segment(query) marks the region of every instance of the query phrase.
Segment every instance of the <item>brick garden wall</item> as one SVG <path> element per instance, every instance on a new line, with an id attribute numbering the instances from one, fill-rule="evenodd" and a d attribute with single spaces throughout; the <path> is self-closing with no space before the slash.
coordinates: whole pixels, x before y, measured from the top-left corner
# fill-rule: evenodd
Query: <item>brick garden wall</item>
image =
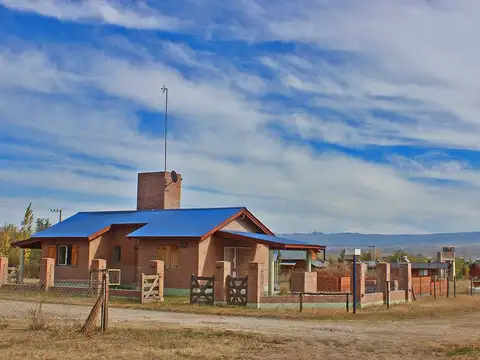
<path id="1" fill-rule="evenodd" d="M 416 277 L 412 279 L 413 291 L 415 295 L 426 296 L 433 296 L 434 289 L 434 285 L 433 280 L 429 277 Z M 444 279 L 439 279 L 441 280 L 437 280 L 436 285 L 437 296 L 447 296 L 447 291 L 448 281 Z"/>
<path id="2" fill-rule="evenodd" d="M 345 303 L 346 296 L 313 296 L 305 295 L 303 298 L 303 303 Z M 278 303 L 282 304 L 289 303 L 299 303 L 299 295 L 286 295 L 284 296 L 265 296 L 261 297 L 261 302 L 269 304 L 270 303 Z"/>
<path id="3" fill-rule="evenodd" d="M 339 291 L 343 292 L 350 291 L 350 277 L 332 277 L 326 276 L 319 272 L 317 274 L 317 292 L 334 292 Z"/>
<path id="4" fill-rule="evenodd" d="M 397 290 L 395 291 L 391 291 L 389 295 L 390 295 L 390 301 L 391 303 L 398 302 L 404 302 L 406 299 L 406 295 L 404 290 Z"/>

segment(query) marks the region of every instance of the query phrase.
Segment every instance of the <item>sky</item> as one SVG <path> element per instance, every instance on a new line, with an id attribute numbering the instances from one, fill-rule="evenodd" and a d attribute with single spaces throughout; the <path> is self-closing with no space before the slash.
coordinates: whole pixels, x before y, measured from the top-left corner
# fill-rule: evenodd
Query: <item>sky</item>
<path id="1" fill-rule="evenodd" d="M 261 0 L 216 1 L 212 0 L 115 1 L 99 0 L 0 0 L 0 222 L 20 223 L 25 209 L 31 201 L 37 217 L 57 218 L 49 208 L 62 208 L 66 217 L 79 211 L 129 209 L 136 207 L 136 173 L 163 169 L 165 85 L 168 89 L 168 168 L 183 174 L 182 207 L 246 206 L 275 232 L 431 233 L 480 230 L 480 97 L 480 47 L 476 46 L 480 25 L 480 3 L 476 0 Z"/>

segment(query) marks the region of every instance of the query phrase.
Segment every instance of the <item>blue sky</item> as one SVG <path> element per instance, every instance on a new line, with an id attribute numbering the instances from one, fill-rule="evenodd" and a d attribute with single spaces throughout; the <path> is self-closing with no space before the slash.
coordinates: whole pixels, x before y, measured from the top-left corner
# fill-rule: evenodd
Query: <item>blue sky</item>
<path id="1" fill-rule="evenodd" d="M 206 0 L 164 1 L 118 1 L 0 0 L 0 221 L 19 222 L 24 209 L 31 200 L 38 216 L 51 216 L 50 207 L 63 208 L 67 216 L 79 211 L 135 208 L 136 172 L 163 169 L 163 83 L 169 88 L 169 169 L 175 169 L 185 177 L 182 206 L 247 206 L 276 232 L 344 232 L 417 233 L 479 230 L 480 142 L 478 48 L 474 46 L 480 26 L 480 4 L 474 0 L 445 1 L 326 0 L 274 1 L 239 0 L 234 2 Z"/>

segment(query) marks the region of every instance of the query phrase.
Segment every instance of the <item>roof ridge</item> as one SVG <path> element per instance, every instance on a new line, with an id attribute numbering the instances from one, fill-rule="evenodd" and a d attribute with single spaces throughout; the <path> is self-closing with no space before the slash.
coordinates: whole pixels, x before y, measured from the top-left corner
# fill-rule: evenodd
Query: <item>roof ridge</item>
<path id="1" fill-rule="evenodd" d="M 77 214 L 99 214 L 116 213 L 139 212 L 150 212 L 173 211 L 203 211 L 208 210 L 206 211 L 213 210 L 241 210 L 247 208 L 244 206 L 235 206 L 237 207 L 231 206 L 233 207 L 210 207 L 206 208 L 202 207 L 196 208 L 189 208 L 167 209 L 163 209 L 141 210 L 121 210 L 89 211 L 78 212 Z"/>

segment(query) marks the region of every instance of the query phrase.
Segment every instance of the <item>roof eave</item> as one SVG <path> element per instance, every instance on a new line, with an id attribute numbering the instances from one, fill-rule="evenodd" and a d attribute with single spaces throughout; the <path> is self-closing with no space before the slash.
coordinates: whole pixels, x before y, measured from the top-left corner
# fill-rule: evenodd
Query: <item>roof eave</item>
<path id="1" fill-rule="evenodd" d="M 325 246 L 320 245 L 304 244 L 306 245 L 301 244 L 297 244 L 279 243 L 266 240 L 260 239 L 239 234 L 234 234 L 226 232 L 219 230 L 218 232 L 223 236 L 230 239 L 237 240 L 252 240 L 259 243 L 266 245 L 276 250 L 324 250 Z"/>

